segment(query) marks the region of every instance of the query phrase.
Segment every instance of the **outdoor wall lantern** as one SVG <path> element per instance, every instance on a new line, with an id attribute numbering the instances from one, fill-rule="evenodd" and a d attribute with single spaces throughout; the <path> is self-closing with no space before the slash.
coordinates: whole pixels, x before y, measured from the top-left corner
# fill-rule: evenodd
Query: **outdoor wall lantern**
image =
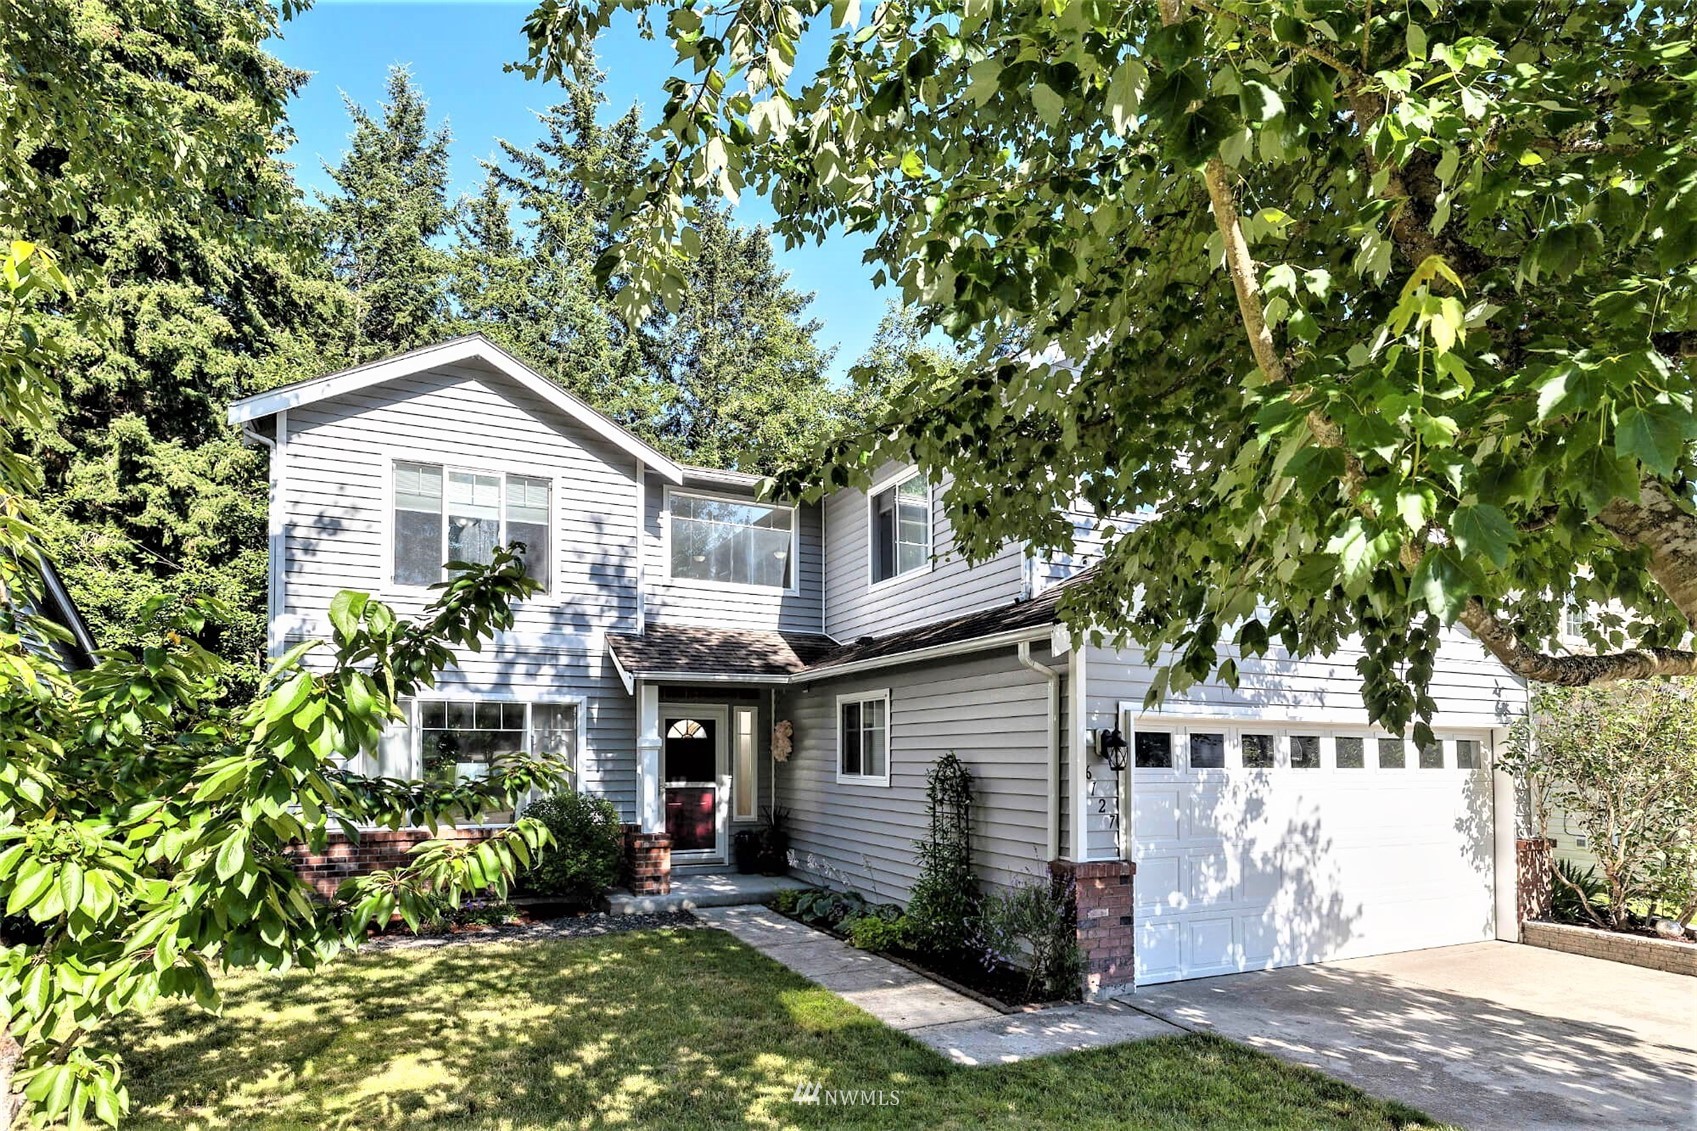
<path id="1" fill-rule="evenodd" d="M 1118 729 L 1097 731 L 1097 754 L 1106 761 L 1113 772 L 1118 773 L 1126 769 L 1128 745 L 1124 737 Z"/>

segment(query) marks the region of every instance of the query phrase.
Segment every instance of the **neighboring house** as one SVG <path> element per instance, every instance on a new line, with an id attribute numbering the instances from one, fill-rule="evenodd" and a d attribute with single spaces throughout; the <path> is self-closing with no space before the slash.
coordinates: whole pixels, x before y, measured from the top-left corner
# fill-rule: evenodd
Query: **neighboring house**
<path id="1" fill-rule="evenodd" d="M 1243 660 L 1239 689 L 1209 683 L 1151 713 L 1142 708 L 1153 674 L 1137 655 L 1085 644 L 1055 621 L 1061 587 L 1089 564 L 1097 524 L 1081 513 L 1079 561 L 1030 560 L 1021 544 L 971 567 L 955 554 L 938 487 L 891 466 L 871 486 L 795 507 L 757 502 L 754 476 L 683 465 L 662 455 L 480 337 L 468 337 L 242 399 L 229 414 L 271 452 L 271 647 L 328 632 L 325 610 L 338 589 L 368 590 L 405 612 L 423 608 L 445 562 L 522 539 L 543 591 L 518 608 L 513 629 L 448 673 L 365 762 L 386 775 L 471 775 L 504 750 L 568 750 L 581 788 L 613 799 L 628 823 L 638 886 L 664 891 L 672 869 L 724 869 L 733 832 L 756 826 L 767 806 L 788 810 L 798 872 L 888 899 L 905 899 L 916 875 L 913 841 L 925 833 L 925 771 L 954 750 L 975 775 L 974 859 L 986 883 L 1002 886 L 1057 870 L 1075 875 L 1095 989 L 1516 935 L 1511 782 L 1490 770 L 1493 751 L 1525 704 L 1526 688 L 1462 636 L 1446 644 L 1433 684 L 1440 744 L 1423 751 L 1367 725 L 1352 654 Z M 1100 732 L 1119 730 L 1131 747 L 1129 768 L 1110 771 Z M 346 846 L 320 879 L 370 864 L 381 851 Z M 782 762 L 771 756 L 773 725 L 793 724 L 793 752 Z"/>

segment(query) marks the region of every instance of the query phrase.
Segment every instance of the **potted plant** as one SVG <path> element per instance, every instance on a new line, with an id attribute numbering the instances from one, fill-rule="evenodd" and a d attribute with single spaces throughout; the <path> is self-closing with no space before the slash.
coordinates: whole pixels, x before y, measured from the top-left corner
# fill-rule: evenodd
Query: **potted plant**
<path id="1" fill-rule="evenodd" d="M 763 830 L 751 829 L 742 829 L 733 833 L 733 857 L 736 870 L 739 874 L 753 874 L 761 870 Z"/>
<path id="2" fill-rule="evenodd" d="M 765 875 L 785 875 L 788 871 L 789 834 L 787 828 L 789 809 L 771 806 L 762 808 L 762 823 L 759 831 L 758 870 Z"/>

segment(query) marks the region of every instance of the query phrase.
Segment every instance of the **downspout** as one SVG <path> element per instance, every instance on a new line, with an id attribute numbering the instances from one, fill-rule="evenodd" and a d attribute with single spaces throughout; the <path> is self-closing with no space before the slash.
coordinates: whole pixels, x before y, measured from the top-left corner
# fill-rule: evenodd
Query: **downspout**
<path id="1" fill-rule="evenodd" d="M 276 438 L 267 437 L 248 424 L 242 425 L 241 434 L 244 439 L 264 448 L 268 451 L 267 562 L 267 654 L 274 657 L 285 651 L 286 641 L 281 634 L 281 624 L 285 609 L 283 589 L 284 565 L 283 465 L 283 444 L 286 439 L 287 414 L 285 409 L 275 415 Z"/>
<path id="2" fill-rule="evenodd" d="M 1018 643 L 1018 659 L 1021 665 L 1043 677 L 1047 685 L 1047 785 L 1046 860 L 1058 859 L 1060 851 L 1060 674 L 1055 668 L 1031 659 L 1031 642 Z"/>

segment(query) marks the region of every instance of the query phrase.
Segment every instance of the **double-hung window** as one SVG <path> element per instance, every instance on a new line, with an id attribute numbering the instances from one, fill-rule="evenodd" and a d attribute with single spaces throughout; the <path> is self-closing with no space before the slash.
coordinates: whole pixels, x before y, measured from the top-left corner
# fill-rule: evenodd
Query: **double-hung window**
<path id="1" fill-rule="evenodd" d="M 669 577 L 676 579 L 784 590 L 794 588 L 795 512 L 793 508 L 676 492 L 670 496 L 669 545 Z"/>
<path id="2" fill-rule="evenodd" d="M 872 534 L 872 582 L 877 583 L 925 568 L 930 560 L 932 531 L 930 489 L 916 473 L 875 493 L 870 498 Z"/>
<path id="3" fill-rule="evenodd" d="M 838 699 L 839 731 L 838 781 L 887 785 L 889 780 L 889 696 L 887 690 L 843 696 Z"/>
<path id="4" fill-rule="evenodd" d="M 397 585 L 426 586 L 443 581 L 447 562 L 489 564 L 497 546 L 522 542 L 525 573 L 547 590 L 549 586 L 551 553 L 550 522 L 551 484 L 547 478 L 466 470 L 419 462 L 397 462 L 394 469 L 393 580 Z"/>

